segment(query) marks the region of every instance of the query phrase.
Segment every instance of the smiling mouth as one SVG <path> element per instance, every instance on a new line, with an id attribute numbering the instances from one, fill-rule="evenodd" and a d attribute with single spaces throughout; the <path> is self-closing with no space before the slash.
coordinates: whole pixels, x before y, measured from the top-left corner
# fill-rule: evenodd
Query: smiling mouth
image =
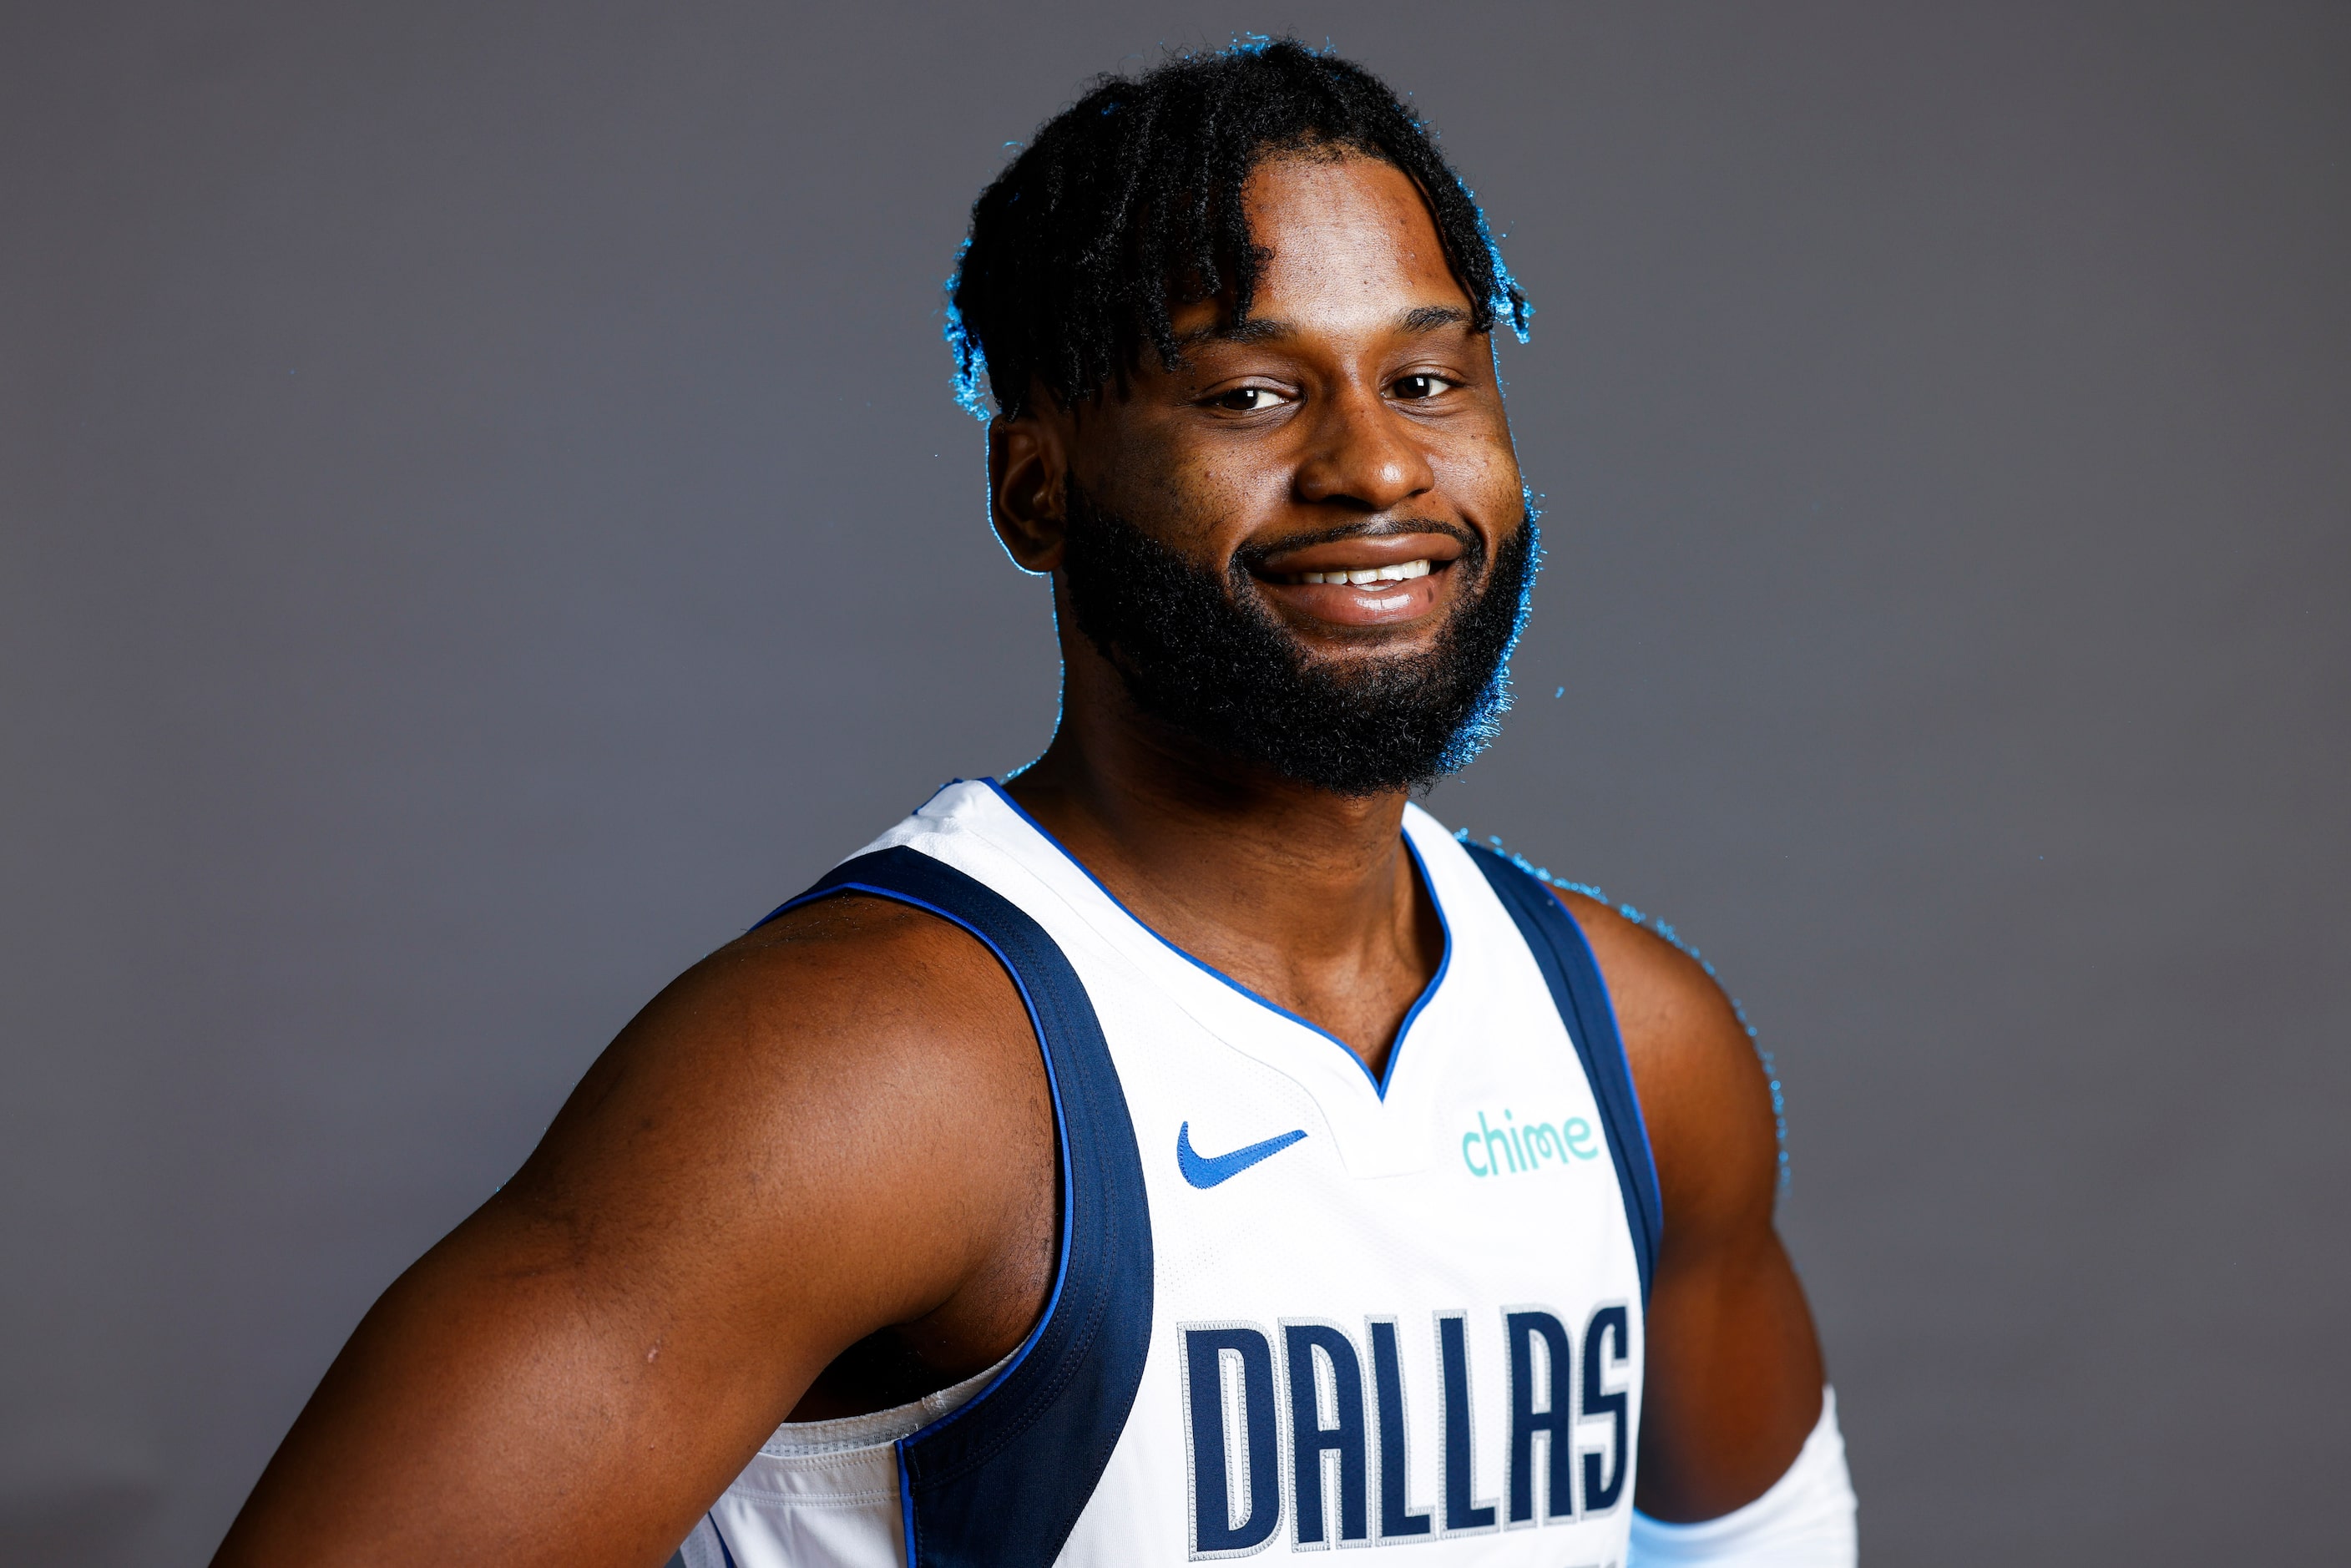
<path id="1" fill-rule="evenodd" d="M 1415 517 L 1371 527 L 1354 526 L 1245 552 L 1240 560 L 1260 593 L 1296 631 L 1357 641 L 1368 633 L 1434 627 L 1476 574 L 1478 542 L 1466 528 L 1450 522 Z"/>
<path id="2" fill-rule="evenodd" d="M 1361 586 L 1384 582 L 1409 580 L 1428 575 L 1433 570 L 1431 559 L 1423 559 L 1370 568 L 1290 573 L 1273 577 L 1271 580 L 1290 584 L 1341 585 Z"/>

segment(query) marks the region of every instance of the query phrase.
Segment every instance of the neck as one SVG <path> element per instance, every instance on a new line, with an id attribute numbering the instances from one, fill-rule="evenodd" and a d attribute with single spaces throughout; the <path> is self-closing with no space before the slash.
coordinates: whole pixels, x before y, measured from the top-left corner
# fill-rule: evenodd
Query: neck
<path id="1" fill-rule="evenodd" d="M 1442 959 L 1443 932 L 1402 840 L 1403 791 L 1356 800 L 1310 788 L 1210 751 L 1135 710 L 1116 674 L 1088 645 L 1066 650 L 1063 723 L 1045 754 L 1008 786 L 1009 792 L 1150 928 L 1186 952 L 1343 1040 L 1377 1076 L 1382 1071 L 1397 1028 Z"/>

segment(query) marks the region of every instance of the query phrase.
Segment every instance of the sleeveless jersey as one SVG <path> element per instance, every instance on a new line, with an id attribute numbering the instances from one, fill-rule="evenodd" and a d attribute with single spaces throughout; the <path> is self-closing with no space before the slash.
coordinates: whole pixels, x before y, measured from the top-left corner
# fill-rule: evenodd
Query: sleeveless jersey
<path id="1" fill-rule="evenodd" d="M 1174 947 L 1139 921 L 991 780 L 956 781 L 790 904 L 854 889 L 933 911 L 989 946 L 1017 984 L 1039 1039 L 1054 1102 L 1061 1197 L 1057 1272 L 1043 1317 L 1004 1364 L 895 1412 L 781 1428 L 681 1547 L 684 1568 L 1126 1567 L 1341 1548 L 1409 1548 L 1405 1568 L 1467 1564 L 1619 1565 L 1626 1553 L 1642 1390 L 1645 1297 L 1660 1224 L 1654 1169 L 1613 1014 L 1582 933 L 1542 884 L 1499 855 L 1458 842 L 1416 805 L 1405 808 L 1404 837 L 1444 927 L 1444 957 L 1375 1078 L 1342 1041 Z"/>

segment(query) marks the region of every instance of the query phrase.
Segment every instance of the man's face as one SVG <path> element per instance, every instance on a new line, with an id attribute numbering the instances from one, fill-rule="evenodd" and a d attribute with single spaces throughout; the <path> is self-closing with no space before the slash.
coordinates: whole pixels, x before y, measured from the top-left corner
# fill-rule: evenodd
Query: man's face
<path id="1" fill-rule="evenodd" d="M 1053 421 L 1063 466 L 1065 548 L 1053 551 L 1079 626 L 1121 672 L 1140 704 L 1206 741 L 1319 786 L 1353 794 L 1402 787 L 1467 758 L 1446 752 L 1449 733 L 1472 718 L 1514 629 L 1528 565 L 1524 502 L 1487 337 L 1469 331 L 1470 311 L 1416 185 L 1394 166 L 1363 157 L 1282 156 L 1260 165 L 1244 192 L 1254 238 L 1268 248 L 1249 321 L 1234 329 L 1227 302 L 1197 301 L 1174 313 L 1183 362 L 1168 371 L 1148 350 L 1126 393 L 1033 417 Z M 1295 743 L 1301 725 L 1321 737 Z"/>

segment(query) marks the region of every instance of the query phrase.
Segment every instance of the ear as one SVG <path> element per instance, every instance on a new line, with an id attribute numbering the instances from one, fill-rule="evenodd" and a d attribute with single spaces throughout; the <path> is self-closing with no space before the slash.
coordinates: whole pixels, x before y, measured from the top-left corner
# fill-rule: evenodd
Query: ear
<path id="1" fill-rule="evenodd" d="M 1041 574 L 1052 572 L 1061 563 L 1067 533 L 1063 500 L 1068 466 L 1065 422 L 1050 416 L 1034 403 L 1018 417 L 994 419 L 987 431 L 992 524 L 1009 554 L 1023 569 Z"/>

